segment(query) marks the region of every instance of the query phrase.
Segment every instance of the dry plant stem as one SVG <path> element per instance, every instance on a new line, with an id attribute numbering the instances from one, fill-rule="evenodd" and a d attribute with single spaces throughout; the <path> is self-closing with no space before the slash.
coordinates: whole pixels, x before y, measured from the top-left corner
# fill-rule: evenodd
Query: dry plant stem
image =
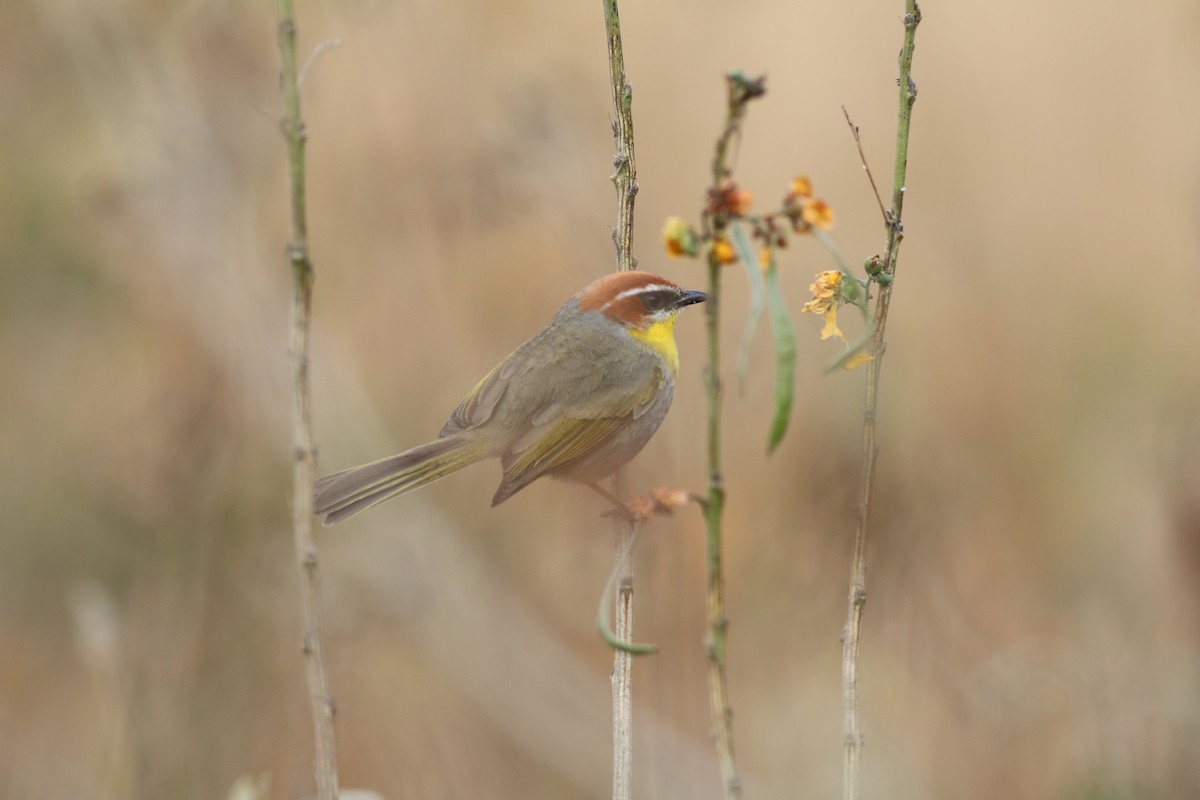
<path id="1" fill-rule="evenodd" d="M 873 175 L 871 171 L 862 145 L 859 127 L 852 120 L 844 104 L 841 108 L 848 125 L 852 133 L 860 158 L 861 163 L 868 179 L 883 219 L 886 225 L 888 219 L 888 215 L 880 195 Z"/>
<path id="2" fill-rule="evenodd" d="M 336 800 L 338 793 L 334 723 L 335 708 L 325 668 L 319 621 L 318 562 L 312 530 L 313 519 L 312 502 L 315 477 L 315 460 L 311 420 L 311 392 L 309 380 L 309 338 L 314 272 L 308 253 L 305 176 L 305 128 L 301 115 L 296 56 L 296 27 L 291 0 L 279 0 L 278 42 L 282 61 L 282 90 L 286 107 L 282 127 L 287 146 L 291 227 L 287 255 L 293 276 L 293 309 L 291 335 L 291 356 L 293 375 L 293 411 L 294 475 L 292 509 L 294 540 L 299 573 L 303 627 L 302 651 L 304 655 L 315 743 L 315 775 L 318 800 Z"/>
<path id="3" fill-rule="evenodd" d="M 634 152 L 632 112 L 632 90 L 625 73 L 617 0 L 603 0 L 603 4 L 614 116 L 612 123 L 615 148 L 613 181 L 617 195 L 617 219 L 613 234 L 618 270 L 633 270 L 636 265 L 632 251 L 634 201 L 638 190 Z M 633 743 L 632 675 L 633 652 L 614 647 L 614 661 L 611 675 L 613 752 L 612 797 L 616 800 L 630 800 L 632 795 Z M 617 591 L 614 606 L 614 631 L 618 640 L 633 642 L 633 558 L 625 556 L 634 533 L 634 524 L 622 515 L 615 515 L 614 522 Z M 627 470 L 622 466 L 612 478 L 612 492 L 621 504 L 628 504 Z"/>
<path id="4" fill-rule="evenodd" d="M 907 159 L 911 111 L 918 92 L 910 77 L 916 30 L 922 16 L 915 0 L 907 0 L 906 5 L 904 42 L 899 61 L 899 107 L 892 202 L 886 217 L 886 247 L 873 320 L 874 329 L 869 351 L 875 358 L 867 364 L 862 447 L 862 462 L 856 512 L 856 527 L 853 547 L 847 618 L 843 636 L 843 668 L 844 800 L 859 800 L 863 738 L 858 680 L 861 625 L 866 596 L 866 550 L 869 514 L 878 450 L 876 435 L 876 416 L 880 372 L 884 350 L 884 338 L 896 263 L 903 236 L 902 214 L 906 183 Z"/>
<path id="5" fill-rule="evenodd" d="M 603 0 L 610 71 L 610 83 L 615 117 L 612 123 L 616 151 L 614 158 L 615 171 L 612 178 L 617 194 L 617 223 L 613 233 L 619 271 L 636 269 L 636 261 L 632 255 L 634 201 L 638 191 L 632 117 L 632 90 L 625 73 L 617 0 Z"/>
<path id="6" fill-rule="evenodd" d="M 632 677 L 633 653 L 614 647 L 614 661 L 611 676 L 613 715 L 612 731 L 613 737 L 612 796 L 615 800 L 630 800 L 632 793 L 633 750 Z M 619 640 L 632 643 L 634 633 L 632 556 L 622 559 L 627 544 L 633 534 L 633 524 L 621 515 L 613 517 L 618 563 L 617 582 L 614 609 L 614 633 Z M 620 498 L 628 498 L 627 472 L 623 467 L 612 479 L 613 493 Z"/>
<path id="7" fill-rule="evenodd" d="M 723 567 L 721 549 L 722 518 L 725 496 L 721 466 L 720 432 L 721 428 L 721 384 L 719 369 L 719 274 L 722 267 L 714 256 L 709 256 L 709 295 L 706 305 L 707 333 L 709 356 L 707 379 L 708 405 L 708 451 L 709 485 L 704 508 L 706 524 L 707 573 L 706 613 L 708 624 L 708 635 L 705 647 L 708 664 L 709 697 L 714 737 L 725 798 L 740 798 L 741 784 L 737 771 L 732 739 L 732 712 L 729 704 L 726 673 L 726 639 L 728 620 L 725 609 Z"/>

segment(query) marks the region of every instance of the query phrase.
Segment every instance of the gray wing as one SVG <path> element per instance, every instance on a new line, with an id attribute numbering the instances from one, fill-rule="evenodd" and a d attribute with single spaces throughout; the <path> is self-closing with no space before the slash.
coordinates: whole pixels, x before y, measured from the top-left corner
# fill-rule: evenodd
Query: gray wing
<path id="1" fill-rule="evenodd" d="M 626 336 L 626 332 L 597 324 L 563 324 L 565 305 L 550 325 L 507 357 L 468 393 L 442 429 L 440 436 L 453 435 L 494 420 L 518 446 L 537 439 L 537 430 L 551 427 L 563 416 L 578 419 L 600 419 L 613 416 L 640 415 L 649 404 L 645 387 L 661 379 L 659 362 L 652 354 L 629 347 L 622 341 L 614 342 L 614 336 Z"/>

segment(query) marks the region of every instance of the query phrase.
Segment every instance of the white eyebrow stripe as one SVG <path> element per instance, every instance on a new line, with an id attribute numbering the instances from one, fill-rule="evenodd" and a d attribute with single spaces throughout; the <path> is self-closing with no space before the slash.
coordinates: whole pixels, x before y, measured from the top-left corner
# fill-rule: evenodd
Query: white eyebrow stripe
<path id="1" fill-rule="evenodd" d="M 656 284 L 649 284 L 626 290 L 617 295 L 612 302 L 642 293 L 646 293 L 656 291 L 668 291 L 678 293 L 678 288 L 670 285 Z"/>

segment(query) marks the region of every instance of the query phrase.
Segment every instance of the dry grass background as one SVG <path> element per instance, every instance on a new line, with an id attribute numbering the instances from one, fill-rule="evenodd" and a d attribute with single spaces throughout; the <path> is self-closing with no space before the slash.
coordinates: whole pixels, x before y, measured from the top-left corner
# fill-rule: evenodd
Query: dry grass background
<path id="1" fill-rule="evenodd" d="M 1197 225 L 1200 178 L 1200 10 L 1187 0 L 1130 6 L 930 3 L 919 35 L 907 225 L 881 402 L 882 453 L 863 655 L 867 796 L 897 798 L 1192 798 L 1200 796 L 1200 298 Z M 5 505 L 0 570 L 0 796 L 16 798 L 223 798 L 240 775 L 270 773 L 273 797 L 305 797 L 311 762 L 288 527 L 285 193 L 271 2 L 18 0 L 0 5 L 0 375 L 0 479 Z M 302 49 L 343 38 L 307 75 L 312 239 L 316 267 L 316 417 L 325 472 L 428 439 L 476 377 L 544 322 L 563 299 L 612 264 L 607 83 L 600 3 L 384 2 L 300 3 Z M 594 607 L 611 562 L 611 535 L 589 494 L 562 484 L 536 485 L 495 511 L 486 506 L 499 471 L 477 468 L 320 535 L 332 680 L 338 697 L 342 782 L 394 797 L 604 797 L 609 774 L 608 653 L 593 630 Z M 699 287 L 700 264 L 664 260 L 656 236 L 664 215 L 696 212 L 720 115 L 722 70 L 767 71 L 771 95 L 751 112 L 738 166 L 746 185 L 767 203 L 800 171 L 839 212 L 838 243 L 857 262 L 881 249 L 882 231 L 837 104 L 849 104 L 879 174 L 889 172 L 900 3 L 631 3 L 622 8 L 641 177 L 636 248 L 642 267 Z M 795 427 L 775 457 L 763 456 L 771 381 L 765 335 L 747 393 L 727 392 L 729 666 L 737 744 L 749 798 L 837 796 L 840 774 L 839 650 L 857 463 L 859 377 L 820 377 L 828 352 L 803 318 Z M 663 645 L 635 668 L 637 794 L 647 797 L 717 797 L 703 686 L 702 520 L 689 512 L 657 523 L 639 552 L 639 638 Z M 702 486 L 702 316 L 680 322 L 684 366 L 674 412 L 632 470 L 633 483 Z M 795 311 L 824 255 L 804 241 L 783 262 Z M 730 272 L 728 361 L 740 335 L 742 279 Z"/>

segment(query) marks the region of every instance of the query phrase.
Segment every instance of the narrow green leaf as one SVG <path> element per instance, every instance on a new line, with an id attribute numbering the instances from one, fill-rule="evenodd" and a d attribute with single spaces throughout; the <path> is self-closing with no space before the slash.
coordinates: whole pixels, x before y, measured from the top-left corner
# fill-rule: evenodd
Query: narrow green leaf
<path id="1" fill-rule="evenodd" d="M 744 392 L 752 341 L 761 318 L 764 304 L 764 289 L 762 273 L 752 246 L 741 225 L 731 226 L 733 244 L 739 259 L 746 271 L 750 290 L 750 303 L 736 364 L 736 373 L 739 391 Z"/>
<path id="2" fill-rule="evenodd" d="M 642 644 L 620 639 L 612 629 L 609 619 L 615 612 L 617 576 L 632 557 L 632 551 L 639 539 L 644 528 L 639 525 L 635 525 L 632 536 L 628 540 L 612 570 L 603 590 L 598 608 L 597 619 L 597 628 L 602 638 L 611 648 L 627 652 L 633 655 L 646 655 L 656 653 L 659 649 L 657 644 Z"/>
<path id="3" fill-rule="evenodd" d="M 772 452 L 781 442 L 788 428 L 794 395 L 794 381 L 796 350 L 796 339 L 794 327 L 780 285 L 776 261 L 772 249 L 765 277 L 766 291 L 770 314 L 769 318 L 773 334 L 776 359 L 776 377 L 775 408 L 768 441 L 768 452 Z"/>

